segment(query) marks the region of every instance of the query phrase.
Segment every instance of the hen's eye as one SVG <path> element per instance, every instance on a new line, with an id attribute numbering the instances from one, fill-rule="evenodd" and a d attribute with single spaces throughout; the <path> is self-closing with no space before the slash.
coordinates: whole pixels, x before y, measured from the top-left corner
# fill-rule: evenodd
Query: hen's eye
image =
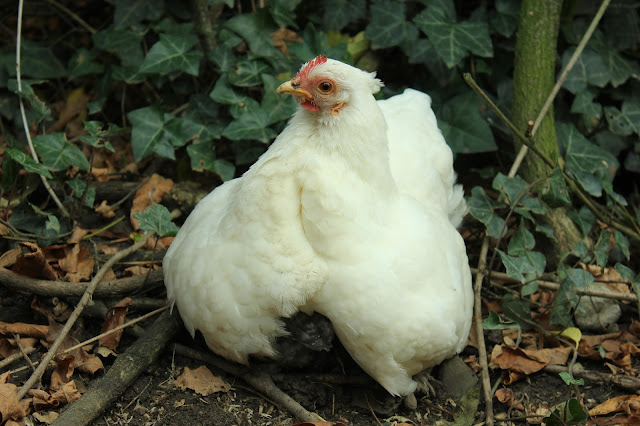
<path id="1" fill-rule="evenodd" d="M 333 86 L 330 82 L 326 81 L 322 81 L 318 86 L 318 88 L 321 92 L 326 93 L 330 92 L 333 88 Z"/>

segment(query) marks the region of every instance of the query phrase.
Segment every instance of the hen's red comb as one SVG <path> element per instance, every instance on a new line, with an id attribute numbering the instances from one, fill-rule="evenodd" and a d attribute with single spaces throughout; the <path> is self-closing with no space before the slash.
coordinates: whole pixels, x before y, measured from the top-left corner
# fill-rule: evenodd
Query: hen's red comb
<path id="1" fill-rule="evenodd" d="M 326 62 L 327 61 L 327 57 L 323 55 L 320 55 L 308 62 L 301 71 L 297 74 L 295 78 L 298 79 L 302 78 L 306 78 L 313 68 L 317 66 Z"/>

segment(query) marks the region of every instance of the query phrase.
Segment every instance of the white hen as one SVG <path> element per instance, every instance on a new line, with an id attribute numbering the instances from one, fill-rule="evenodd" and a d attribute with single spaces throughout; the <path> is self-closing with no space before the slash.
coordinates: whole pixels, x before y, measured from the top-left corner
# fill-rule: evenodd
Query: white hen
<path id="1" fill-rule="evenodd" d="M 273 340 L 285 334 L 281 319 L 299 311 L 316 311 L 328 317 L 344 346 L 364 370 L 394 395 L 407 395 L 417 388 L 412 376 L 459 352 L 465 345 L 470 326 L 473 299 L 470 274 L 463 240 L 456 230 L 465 209 L 461 188 L 455 187 L 451 153 L 437 127 L 428 96 L 412 89 L 387 101 L 376 102 L 373 96 L 383 84 L 374 75 L 322 56 L 307 63 L 296 77 L 278 88 L 278 92 L 294 95 L 301 106 L 268 151 L 241 177 L 221 185 L 198 204 L 181 229 L 164 259 L 165 282 L 170 300 L 175 302 L 190 333 L 200 329 L 212 351 L 243 364 L 250 354 L 274 356 Z"/>

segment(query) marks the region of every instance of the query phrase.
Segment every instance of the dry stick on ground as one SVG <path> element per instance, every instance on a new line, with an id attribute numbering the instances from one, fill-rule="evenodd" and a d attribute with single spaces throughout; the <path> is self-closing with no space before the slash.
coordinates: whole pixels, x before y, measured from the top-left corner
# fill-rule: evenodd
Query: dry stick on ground
<path id="1" fill-rule="evenodd" d="M 568 185 L 570 190 L 574 194 L 593 212 L 596 217 L 604 223 L 616 229 L 636 241 L 640 241 L 640 232 L 606 216 L 604 208 L 590 198 L 567 173 L 561 170 L 564 181 Z M 481 97 L 492 110 L 497 115 L 519 140 L 540 157 L 545 164 L 552 168 L 558 166 L 552 160 L 537 148 L 533 142 L 518 130 L 515 126 L 493 102 L 489 97 L 477 84 L 469 73 L 464 73 L 463 78 L 468 85 Z"/>
<path id="2" fill-rule="evenodd" d="M 485 401 L 485 409 L 486 413 L 485 422 L 488 426 L 492 426 L 494 422 L 492 398 L 491 385 L 489 375 L 487 354 L 482 323 L 482 307 L 481 296 L 482 284 L 485 275 L 486 261 L 488 251 L 489 237 L 485 235 L 481 248 L 479 258 L 478 268 L 476 273 L 474 289 L 474 318 L 478 343 L 479 359 L 479 363 L 482 369 L 482 382 Z"/>
<path id="3" fill-rule="evenodd" d="M 636 295 L 629 293 L 630 294 L 611 291 L 584 290 L 576 289 L 576 294 L 581 295 L 627 301 L 637 303 L 639 298 Z M 552 281 L 536 280 L 538 286 L 544 288 L 556 291 L 560 289 L 560 284 Z M 502 272 L 491 271 L 492 278 L 495 278 L 513 283 L 519 283 L 521 282 Z M 471 268 L 473 273 L 477 273 L 479 268 Z"/>
<path id="4" fill-rule="evenodd" d="M 168 309 L 170 305 L 166 305 L 119 326 L 116 327 L 106 332 L 79 343 L 60 352 L 59 355 L 71 352 L 77 349 L 85 346 L 108 335 L 123 329 L 133 327 L 130 329 L 137 338 L 141 337 L 145 334 L 145 330 L 135 324 Z M 1 368 L 21 358 L 18 356 L 5 363 L 4 360 L 0 363 L 0 368 Z M 36 348 L 28 348 L 28 353 L 25 349 L 26 354 L 33 352 Z M 12 371 L 12 373 L 24 370 L 25 366 Z M 32 364 L 34 366 L 40 364 L 36 362 Z M 104 314 L 100 317 L 104 318 Z M 6 359 L 12 358 L 10 356 Z M 106 307 L 105 312 L 106 314 Z"/>
<path id="5" fill-rule="evenodd" d="M 271 378 L 268 374 L 250 369 L 227 361 L 210 353 L 206 353 L 192 349 L 183 345 L 177 344 L 174 347 L 176 353 L 186 357 L 205 362 L 225 372 L 241 379 L 288 411 L 299 420 L 305 422 L 324 421 L 318 414 L 310 412 L 276 386 Z"/>
<path id="6" fill-rule="evenodd" d="M 587 370 L 582 369 L 584 368 L 574 366 L 571 371 L 574 377 L 583 378 L 591 381 L 607 383 L 611 383 L 626 389 L 634 391 L 640 390 L 640 378 L 628 375 L 617 375 Z M 570 368 L 557 365 L 549 365 L 543 368 L 543 371 L 556 374 L 563 372 L 568 372 Z"/>
<path id="7" fill-rule="evenodd" d="M 22 20 L 23 6 L 24 0 L 19 0 L 18 8 L 17 29 L 16 52 L 16 79 L 18 92 L 22 94 L 21 71 L 20 67 L 21 61 L 21 40 Z M 36 163 L 40 163 L 38 157 L 34 148 L 29 129 L 22 97 L 19 94 L 18 98 L 24 130 L 28 143 L 32 157 Z M 61 212 L 65 217 L 69 218 L 71 217 L 67 209 L 66 209 L 53 190 L 45 176 L 40 175 L 43 184 Z"/>
<path id="8" fill-rule="evenodd" d="M 164 348 L 175 335 L 182 325 L 178 315 L 172 315 L 168 312 L 164 312 L 148 329 L 146 333 L 117 358 L 113 365 L 102 378 L 96 380 L 90 385 L 88 390 L 80 399 L 73 403 L 53 422 L 51 426 L 82 425 L 90 424 L 93 420 L 130 386 L 133 381 L 150 366 L 155 363 Z"/>
<path id="9" fill-rule="evenodd" d="M 24 348 L 24 352 L 18 352 L 14 354 L 7 357 L 0 361 L 0 369 L 1 369 L 20 359 L 22 359 L 24 356 L 29 354 L 35 351 L 37 349 L 34 347 L 30 347 L 28 348 Z"/>
<path id="10" fill-rule="evenodd" d="M 534 123 L 530 134 L 533 139 L 542 121 L 546 115 L 553 102 L 569 73 L 574 66 L 596 28 L 611 0 L 604 0 L 584 35 L 560 76 L 556 82 L 551 93 L 550 93 Z M 527 144 L 522 146 L 514 162 L 510 171 L 514 176 L 528 151 Z"/>
<path id="11" fill-rule="evenodd" d="M 150 232 L 145 235 L 142 239 L 130 247 L 118 252 L 101 267 L 87 287 L 80 301 L 68 319 L 57 338 L 54 342 L 36 370 L 18 392 L 18 399 L 22 399 L 40 378 L 44 372 L 48 364 L 53 358 L 64 339 L 69 332 L 82 311 L 90 300 L 98 284 L 108 270 L 119 260 L 125 257 L 129 254 L 143 247 L 154 233 Z"/>
<path id="12" fill-rule="evenodd" d="M 50 297 L 65 297 L 82 296 L 85 292 L 87 288 L 87 283 L 83 282 L 79 283 L 35 279 L 24 276 L 2 267 L 0 267 L 0 284 L 10 287 L 14 289 L 31 293 L 36 295 Z M 162 282 L 163 278 L 162 269 L 152 271 L 148 274 L 142 274 L 131 277 L 118 279 L 113 281 L 96 283 L 97 285 L 93 295 L 103 297 L 114 297 L 119 295 L 130 294 L 145 287 Z"/>

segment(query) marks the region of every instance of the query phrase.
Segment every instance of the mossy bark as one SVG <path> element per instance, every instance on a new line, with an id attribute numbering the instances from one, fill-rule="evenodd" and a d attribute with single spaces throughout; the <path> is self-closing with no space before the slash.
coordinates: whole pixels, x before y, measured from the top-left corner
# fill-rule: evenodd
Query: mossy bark
<path id="1" fill-rule="evenodd" d="M 512 118 L 514 125 L 524 133 L 530 127 L 529 122 L 535 121 L 555 83 L 557 42 L 562 0 L 522 0 L 516 46 L 513 88 L 513 97 Z M 564 209 L 551 209 L 545 221 L 553 228 L 555 236 L 553 247 L 557 256 L 570 250 L 582 237 L 580 232 L 572 221 L 568 218 Z M 541 123 L 534 138 L 537 147 L 553 161 L 557 161 L 559 154 L 555 128 L 553 108 L 551 108 Z M 529 152 L 525 158 L 521 167 L 522 174 L 526 181 L 532 183 L 549 175 L 552 170 L 535 153 Z M 515 137 L 514 142 L 517 149 L 521 147 L 521 142 Z"/>

